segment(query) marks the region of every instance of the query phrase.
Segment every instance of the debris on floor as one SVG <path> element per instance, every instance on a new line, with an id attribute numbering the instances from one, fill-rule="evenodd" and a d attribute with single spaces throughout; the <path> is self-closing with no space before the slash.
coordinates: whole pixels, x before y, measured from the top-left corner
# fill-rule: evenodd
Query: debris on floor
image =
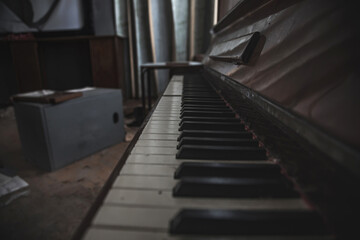
<path id="1" fill-rule="evenodd" d="M 5 174 L 0 171 L 0 207 L 2 207 L 8 205 L 13 201 L 19 197 L 28 195 L 30 192 L 29 185 L 28 183 L 18 176 L 10 176 Z"/>

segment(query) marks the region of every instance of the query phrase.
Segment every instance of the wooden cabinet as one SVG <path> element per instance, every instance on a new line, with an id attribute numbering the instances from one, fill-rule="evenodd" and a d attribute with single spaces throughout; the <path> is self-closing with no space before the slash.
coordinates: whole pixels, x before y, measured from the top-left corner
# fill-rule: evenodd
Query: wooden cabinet
<path id="1" fill-rule="evenodd" d="M 13 64 L 14 66 L 16 79 L 18 88 L 18 92 L 27 92 L 42 89 L 43 85 L 39 64 L 38 45 L 37 41 L 14 41 L 10 43 Z"/>
<path id="2" fill-rule="evenodd" d="M 125 89 L 124 72 L 124 46 L 123 39 L 117 38 L 98 37 L 96 38 L 90 39 L 91 64 L 92 68 L 92 74 L 93 82 L 94 86 L 100 87 L 111 88 L 116 88 Z"/>
<path id="3" fill-rule="evenodd" d="M 123 89 L 124 96 L 126 96 L 124 54 L 124 42 L 126 39 L 114 36 L 103 36 L 99 37 L 91 36 L 80 36 L 78 37 L 70 37 L 39 39 L 33 40 L 10 41 L 12 60 L 16 74 L 16 80 L 18 87 L 18 92 L 25 92 L 43 89 L 65 90 L 67 89 L 91 86 L 107 88 L 116 88 Z"/>

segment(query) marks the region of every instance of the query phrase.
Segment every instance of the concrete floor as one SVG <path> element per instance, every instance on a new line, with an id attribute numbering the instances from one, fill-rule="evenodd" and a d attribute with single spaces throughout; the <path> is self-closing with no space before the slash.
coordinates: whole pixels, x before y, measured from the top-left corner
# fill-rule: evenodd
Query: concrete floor
<path id="1" fill-rule="evenodd" d="M 30 185 L 30 193 L 26 196 L 18 198 L 8 205 L 0 208 L 0 239 L 50 239 L 54 240 L 71 238 L 89 208 L 116 164 L 120 159 L 125 150 L 138 128 L 136 127 L 126 128 L 126 141 L 112 146 L 56 171 L 52 172 L 45 172 L 40 170 L 31 164 L 25 161 L 22 151 L 14 115 L 10 107 L 7 111 L 2 111 L 0 119 L 0 162 L 8 169 L 13 171 Z M 125 102 L 124 107 L 125 114 L 129 114 L 135 106 L 139 106 L 139 102 L 134 100 Z M 132 117 L 124 119 L 126 123 L 132 122 Z"/>

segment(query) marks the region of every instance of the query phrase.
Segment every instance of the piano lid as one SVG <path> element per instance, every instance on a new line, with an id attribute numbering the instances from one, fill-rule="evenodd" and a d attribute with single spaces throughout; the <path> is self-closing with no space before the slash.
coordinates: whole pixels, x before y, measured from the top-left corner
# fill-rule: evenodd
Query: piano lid
<path id="1" fill-rule="evenodd" d="M 289 115 L 291 119 L 278 118 L 279 120 L 291 127 L 306 139 L 321 148 L 338 161 L 354 171 L 360 173 L 360 161 L 359 157 L 360 141 L 360 104 L 359 57 L 360 53 L 356 47 L 360 29 L 356 26 L 357 14 L 353 4 L 335 0 L 328 1 L 322 0 L 313 1 L 309 0 L 301 1 L 270 0 L 259 1 L 244 0 L 238 3 L 213 29 L 212 41 L 203 61 L 205 68 L 238 86 L 243 87 L 255 95 Z M 252 50 L 252 55 L 248 62 L 235 61 L 244 53 L 244 37 L 255 32 L 259 32 L 261 36 L 256 45 Z M 299 124 L 293 125 L 295 121 L 307 127 L 298 128 Z"/>

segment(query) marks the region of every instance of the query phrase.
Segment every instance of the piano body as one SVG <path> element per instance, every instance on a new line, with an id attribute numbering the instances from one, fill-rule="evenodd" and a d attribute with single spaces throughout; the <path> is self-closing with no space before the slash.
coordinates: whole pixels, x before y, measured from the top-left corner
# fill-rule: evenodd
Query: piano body
<path id="1" fill-rule="evenodd" d="M 186 71 L 173 76 L 168 86 L 146 118 L 141 128 L 104 187 L 96 202 L 79 228 L 76 238 L 90 239 L 341 239 L 358 235 L 360 157 L 360 110 L 359 57 L 357 15 L 355 4 L 341 1 L 309 0 L 242 0 L 212 30 L 212 42 L 202 61 L 204 67 L 195 73 Z"/>

